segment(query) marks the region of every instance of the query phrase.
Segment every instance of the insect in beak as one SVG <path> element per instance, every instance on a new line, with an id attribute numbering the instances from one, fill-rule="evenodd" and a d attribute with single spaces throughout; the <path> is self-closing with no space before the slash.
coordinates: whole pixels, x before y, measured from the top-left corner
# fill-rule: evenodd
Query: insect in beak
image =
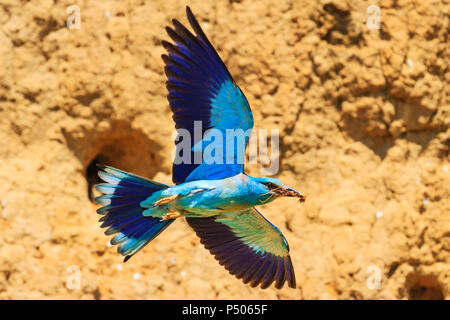
<path id="1" fill-rule="evenodd" d="M 281 196 L 294 197 L 298 197 L 300 203 L 304 202 L 306 198 L 304 195 L 302 195 L 296 190 L 292 188 L 288 187 L 280 187 L 282 186 L 278 187 L 269 191 L 269 192 L 263 194 L 261 195 L 265 195 L 271 193 L 271 195 L 269 198 L 269 199 L 275 196 Z"/>
<path id="2" fill-rule="evenodd" d="M 288 187 L 284 188 L 283 188 L 279 191 L 280 193 L 280 195 L 288 197 L 298 197 L 300 203 L 304 202 L 306 198 L 304 197 L 306 196 L 302 195 L 296 190 L 292 188 Z"/>

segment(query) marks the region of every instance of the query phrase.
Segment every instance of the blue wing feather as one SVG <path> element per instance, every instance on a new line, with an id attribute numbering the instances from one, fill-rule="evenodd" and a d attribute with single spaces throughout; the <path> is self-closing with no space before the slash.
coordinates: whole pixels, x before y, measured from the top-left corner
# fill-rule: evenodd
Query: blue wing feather
<path id="1" fill-rule="evenodd" d="M 223 159 L 222 164 L 212 163 L 204 158 L 202 163 L 194 163 L 194 150 L 190 150 L 190 157 L 191 163 L 173 163 L 173 179 L 174 183 L 204 179 L 219 179 L 235 175 L 243 171 L 243 157 L 248 140 L 247 136 L 242 150 L 238 150 L 233 141 L 233 148 L 226 149 L 226 129 L 236 129 L 251 130 L 253 126 L 253 117 L 247 100 L 242 92 L 236 84 L 214 48 L 209 41 L 189 8 L 187 6 L 187 17 L 195 33 L 193 34 L 177 20 L 172 20 L 174 28 L 166 27 L 167 32 L 174 43 L 163 41 L 163 46 L 168 50 L 168 55 L 161 56 L 166 64 L 165 70 L 168 80 L 166 84 L 169 93 L 168 98 L 173 114 L 176 129 L 184 129 L 189 131 L 191 137 L 187 144 L 193 147 L 201 141 L 201 147 L 206 147 L 211 141 L 202 140 L 194 135 L 194 121 L 201 121 L 202 127 L 201 136 L 209 129 L 217 129 L 222 133 Z M 188 142 L 177 138 L 177 155 L 181 155 L 181 145 Z M 229 162 L 225 161 L 228 155 Z"/>
<path id="2" fill-rule="evenodd" d="M 233 275 L 254 287 L 261 285 L 261 288 L 266 288 L 275 281 L 275 286 L 280 289 L 286 281 L 290 287 L 295 288 L 296 286 L 295 277 L 290 256 L 279 256 L 266 251 L 265 252 L 257 251 L 246 244 L 243 238 L 238 236 L 226 225 L 216 221 L 216 217 L 210 217 L 206 218 L 186 218 L 186 220 L 200 238 L 201 243 L 205 246 L 216 259 L 222 265 Z"/>

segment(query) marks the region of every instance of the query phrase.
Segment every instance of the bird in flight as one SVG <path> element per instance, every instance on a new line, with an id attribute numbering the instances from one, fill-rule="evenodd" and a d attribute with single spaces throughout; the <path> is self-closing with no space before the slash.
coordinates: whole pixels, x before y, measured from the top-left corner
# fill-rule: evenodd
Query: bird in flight
<path id="1" fill-rule="evenodd" d="M 107 228 L 105 235 L 115 235 L 110 241 L 125 258 L 124 263 L 179 218 L 184 216 L 207 250 L 233 275 L 254 287 L 268 288 L 273 282 L 278 290 L 287 282 L 289 287 L 296 288 L 295 275 L 290 256 L 288 243 L 280 230 L 263 217 L 255 207 L 282 197 L 296 197 L 302 202 L 306 199 L 296 190 L 287 186 L 277 179 L 268 177 L 252 177 L 245 174 L 243 162 L 248 136 L 244 136 L 245 144 L 236 148 L 230 147 L 227 130 L 250 131 L 253 127 L 253 116 L 246 98 L 231 76 L 222 60 L 204 33 L 189 7 L 185 9 L 193 34 L 177 20 L 172 19 L 173 27 L 165 27 L 172 42 L 163 41 L 162 44 L 169 54 L 162 54 L 167 78 L 168 99 L 177 131 L 189 133 L 176 139 L 176 147 L 184 159 L 192 159 L 198 151 L 204 157 L 199 161 L 173 161 L 173 186 L 162 184 L 109 166 L 99 165 L 98 175 L 105 183 L 97 184 L 96 189 L 103 194 L 94 200 L 102 206 L 97 211 L 101 216 L 102 228 Z M 214 155 L 206 155 L 205 151 L 215 129 L 215 139 L 227 145 L 216 149 Z M 201 123 L 203 135 L 195 141 L 196 124 Z M 181 150 L 186 145 L 194 147 Z"/>

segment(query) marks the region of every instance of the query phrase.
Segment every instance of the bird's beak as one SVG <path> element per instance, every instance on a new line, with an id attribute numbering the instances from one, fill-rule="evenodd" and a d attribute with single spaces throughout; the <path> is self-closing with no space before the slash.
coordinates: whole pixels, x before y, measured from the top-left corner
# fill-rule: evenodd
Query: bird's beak
<path id="1" fill-rule="evenodd" d="M 298 197 L 300 202 L 304 202 L 305 200 L 305 196 L 301 195 L 298 191 L 292 188 L 286 186 L 285 188 L 280 189 L 280 194 L 281 196 L 292 197 Z"/>

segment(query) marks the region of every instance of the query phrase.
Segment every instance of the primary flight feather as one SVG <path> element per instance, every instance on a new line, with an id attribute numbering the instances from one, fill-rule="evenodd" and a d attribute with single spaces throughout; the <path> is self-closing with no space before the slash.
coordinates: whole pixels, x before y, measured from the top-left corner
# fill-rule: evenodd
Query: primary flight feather
<path id="1" fill-rule="evenodd" d="M 286 239 L 278 228 L 273 225 L 258 212 L 255 206 L 267 203 L 284 196 L 297 197 L 304 202 L 304 197 L 277 179 L 266 177 L 257 178 L 246 175 L 244 171 L 244 156 L 249 134 L 253 126 L 253 116 L 247 100 L 197 22 L 189 7 L 185 9 L 194 34 L 176 20 L 172 20 L 173 26 L 165 28 L 172 42 L 162 41 L 168 53 L 163 55 L 167 79 L 168 99 L 179 136 L 176 141 L 177 154 L 186 161 L 173 161 L 173 186 L 164 185 L 108 166 L 100 166 L 99 176 L 105 183 L 95 186 L 103 195 L 95 199 L 102 207 L 96 211 L 104 217 L 100 219 L 107 235 L 114 235 L 110 243 L 118 246 L 118 252 L 125 256 L 126 261 L 169 226 L 175 219 L 184 216 L 205 247 L 231 274 L 254 287 L 266 288 L 275 282 L 275 288 L 281 288 L 286 281 L 290 287 L 296 288 L 295 276 Z M 244 131 L 244 145 L 238 145 L 227 134 L 234 129 Z M 214 154 L 204 152 L 214 142 L 216 147 Z M 200 155 L 201 161 L 194 161 Z M 196 134 L 196 130 L 200 130 L 200 135 Z"/>

